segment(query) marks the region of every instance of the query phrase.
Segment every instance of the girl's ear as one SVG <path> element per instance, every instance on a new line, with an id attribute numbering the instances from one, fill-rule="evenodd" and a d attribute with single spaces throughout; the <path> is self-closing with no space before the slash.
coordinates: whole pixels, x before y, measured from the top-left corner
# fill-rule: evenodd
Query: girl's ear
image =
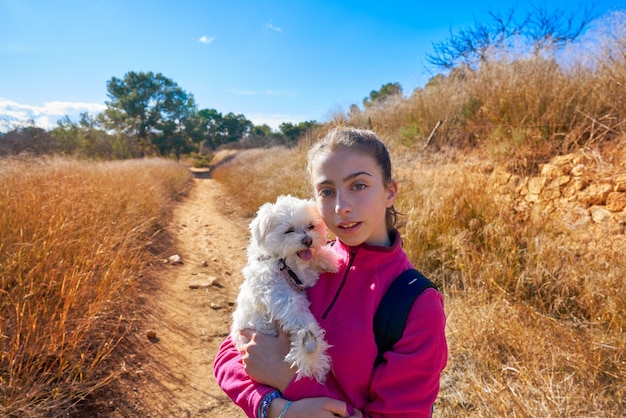
<path id="1" fill-rule="evenodd" d="M 392 180 L 386 185 L 387 191 L 386 207 L 388 208 L 394 205 L 397 196 L 398 190 L 398 186 L 396 182 Z"/>

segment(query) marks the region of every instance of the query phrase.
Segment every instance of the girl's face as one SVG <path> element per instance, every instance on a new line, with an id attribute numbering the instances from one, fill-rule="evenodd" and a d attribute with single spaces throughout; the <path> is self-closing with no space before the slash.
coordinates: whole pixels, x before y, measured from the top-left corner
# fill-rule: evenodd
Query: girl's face
<path id="1" fill-rule="evenodd" d="M 384 185 L 381 170 L 374 158 L 354 151 L 342 149 L 338 151 L 323 153 L 314 158 L 311 167 L 311 178 L 315 192 L 317 205 L 328 228 L 336 237 L 346 245 L 353 246 L 365 243 L 372 245 L 383 246 L 391 245 L 386 225 L 386 209 L 394 204 L 397 193 L 397 184 L 394 182 Z"/>

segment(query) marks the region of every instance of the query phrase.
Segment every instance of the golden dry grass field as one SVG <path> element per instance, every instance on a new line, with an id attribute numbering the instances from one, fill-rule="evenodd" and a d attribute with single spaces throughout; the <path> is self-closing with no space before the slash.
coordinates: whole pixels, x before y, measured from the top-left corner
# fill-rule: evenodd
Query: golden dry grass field
<path id="1" fill-rule="evenodd" d="M 56 416 L 116 378 L 117 366 L 108 361 L 136 320 L 138 286 L 152 273 L 149 262 L 162 244 L 163 227 L 168 223 L 174 202 L 189 189 L 191 175 L 186 168 L 166 160 L 140 160 L 101 163 L 56 159 L 0 159 L 0 416 Z"/>
<path id="2" fill-rule="evenodd" d="M 407 148 L 400 142 L 389 139 L 400 189 L 401 230 L 406 248 L 416 266 L 436 282 L 443 291 L 448 318 L 449 364 L 443 375 L 435 416 L 623 417 L 626 376 L 625 370 L 626 244 L 626 154 L 623 140 L 599 150 L 584 149 L 554 158 L 532 175 L 515 174 L 486 154 L 441 149 L 435 152 Z M 190 187 L 196 188 L 186 167 L 163 159 L 100 163 L 55 159 L 10 159 L 0 164 L 0 250 L 1 308 L 0 407 L 8 416 L 51 416 L 89 413 L 89 408 L 113 395 L 118 402 L 144 392 L 120 370 L 121 358 L 142 358 L 141 345 L 127 343 L 146 329 L 141 304 L 149 287 L 172 278 L 155 266 L 167 247 L 171 254 L 179 244 L 167 233 L 174 209 L 184 203 Z M 239 235 L 260 204 L 283 193 L 310 196 L 304 166 L 305 140 L 299 147 L 220 152 L 213 160 L 212 182 L 218 182 L 220 202 L 211 209 L 197 201 L 191 212 L 210 220 L 215 210 L 239 223 L 231 233 Z M 209 301 L 225 297 L 215 323 L 227 328 L 238 277 L 227 252 L 243 252 L 243 246 L 219 250 L 216 276 L 232 276 L 231 293 L 209 289 L 194 314 L 209 311 Z M 198 410 L 198 416 L 217 417 L 233 413 L 218 388 L 209 385 L 204 395 L 214 400 Z M 190 395 L 182 388 L 168 392 L 169 402 L 182 410 Z M 202 231 L 212 223 L 204 220 L 195 233 L 204 246 L 211 241 Z M 174 296 L 166 292 L 159 297 L 173 305 Z M 227 333 L 215 331 L 214 345 Z M 188 344 L 167 350 L 190 351 Z M 112 408 L 98 416 L 115 416 Z M 173 228 L 189 230 L 190 222 Z M 186 372 L 172 369 L 171 376 Z M 212 379 L 207 364 L 206 379 Z M 193 322 L 178 319 L 181 325 Z"/>

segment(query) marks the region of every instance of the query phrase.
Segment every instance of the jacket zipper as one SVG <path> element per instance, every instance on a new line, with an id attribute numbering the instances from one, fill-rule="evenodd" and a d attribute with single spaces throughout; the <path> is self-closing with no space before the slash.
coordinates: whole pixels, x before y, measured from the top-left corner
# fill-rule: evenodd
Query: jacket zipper
<path id="1" fill-rule="evenodd" d="M 341 283 L 333 299 L 328 307 L 324 312 L 321 319 L 326 319 L 331 310 L 334 306 L 346 282 L 347 278 L 356 255 L 355 253 L 350 252 L 350 259 Z"/>

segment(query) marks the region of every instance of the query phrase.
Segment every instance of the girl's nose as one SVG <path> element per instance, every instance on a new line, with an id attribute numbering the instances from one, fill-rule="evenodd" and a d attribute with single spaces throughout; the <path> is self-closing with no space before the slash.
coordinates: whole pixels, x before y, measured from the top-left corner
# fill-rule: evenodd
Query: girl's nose
<path id="1" fill-rule="evenodd" d="M 344 215 L 350 212 L 351 212 L 351 204 L 344 194 L 338 193 L 337 196 L 335 211 L 337 214 Z"/>

